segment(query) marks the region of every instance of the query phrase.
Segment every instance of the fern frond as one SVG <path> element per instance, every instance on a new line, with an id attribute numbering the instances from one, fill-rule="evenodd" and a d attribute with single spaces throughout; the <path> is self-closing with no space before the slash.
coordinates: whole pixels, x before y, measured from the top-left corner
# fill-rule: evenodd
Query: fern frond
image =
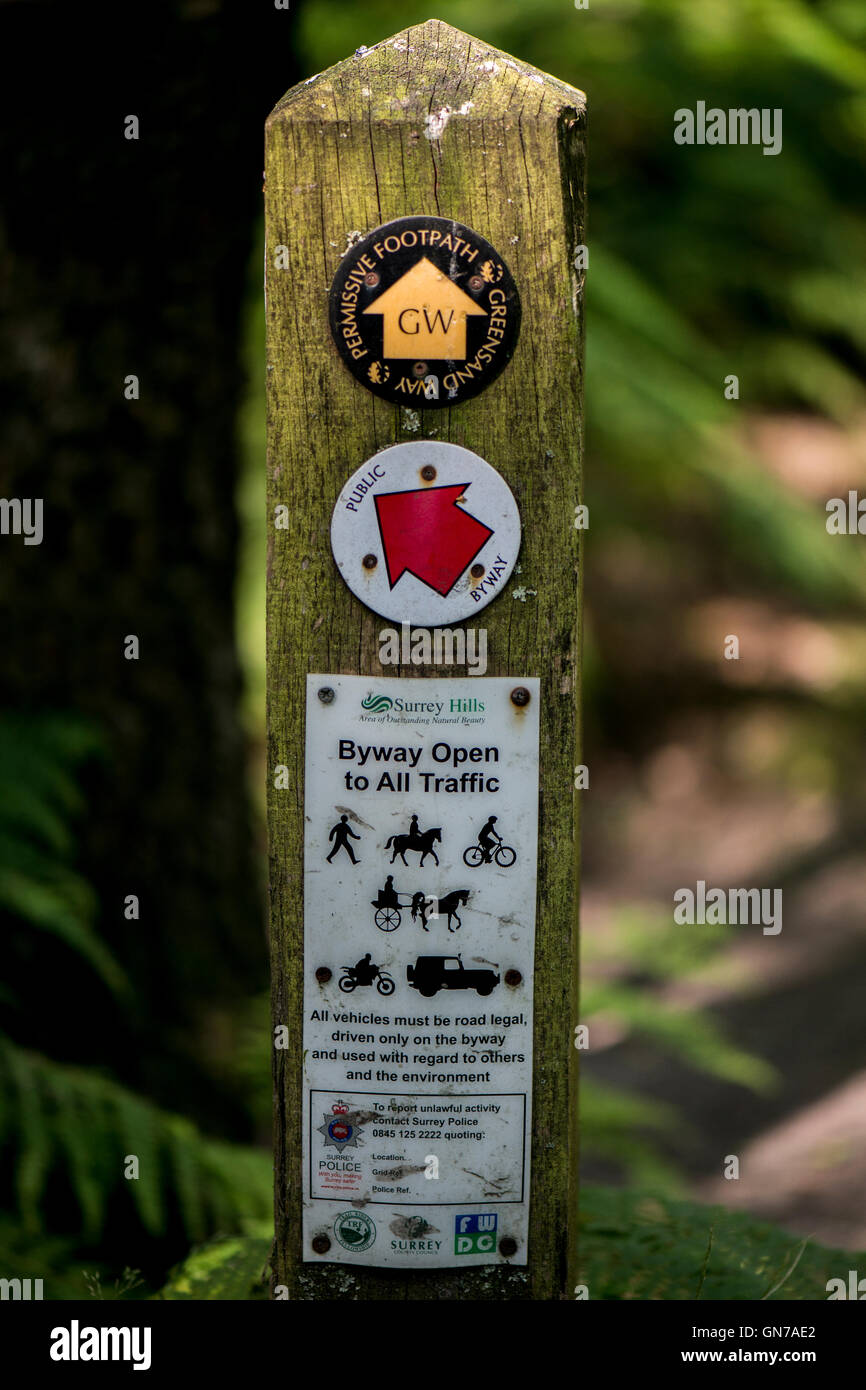
<path id="1" fill-rule="evenodd" d="M 0 1068 L 4 1073 L 5 1089 L 12 1095 L 10 1111 L 18 1132 L 19 1152 L 15 1176 L 15 1189 L 24 1228 L 34 1232 L 41 1228 L 40 1203 L 54 1155 L 55 1135 L 47 1119 L 42 1088 L 43 1073 L 35 1066 L 31 1055 L 5 1042 L 0 1042 Z"/>
<path id="2" fill-rule="evenodd" d="M 165 1234 L 171 1212 L 178 1212 L 188 1239 L 194 1243 L 219 1232 L 241 1231 L 249 1220 L 267 1218 L 271 1207 L 272 1165 L 268 1153 L 205 1138 L 189 1120 L 162 1110 L 100 1073 L 69 1067 L 0 1039 L 0 1096 L 9 1122 L 2 1139 L 4 1148 L 13 1150 L 16 1195 L 29 1231 L 46 1230 L 44 1201 L 50 1182 L 61 1176 L 71 1189 L 79 1208 L 86 1238 L 96 1240 L 104 1230 L 107 1212 L 118 1200 L 129 1203 L 132 1214 L 150 1235 Z M 139 1159 L 139 1178 L 124 1178 L 124 1159 L 131 1153 Z"/>

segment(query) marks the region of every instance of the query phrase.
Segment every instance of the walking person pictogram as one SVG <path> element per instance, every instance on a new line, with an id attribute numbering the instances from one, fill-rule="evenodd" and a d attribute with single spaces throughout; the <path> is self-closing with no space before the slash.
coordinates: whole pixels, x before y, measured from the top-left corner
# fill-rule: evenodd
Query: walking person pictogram
<path id="1" fill-rule="evenodd" d="M 327 862 L 332 862 L 333 858 L 341 848 L 345 849 L 354 865 L 359 863 L 349 842 L 349 836 L 359 841 L 361 837 L 352 830 L 348 823 L 348 816 L 344 813 L 337 824 L 333 826 L 329 833 L 329 840 L 334 840 L 333 848 L 327 856 Z"/>

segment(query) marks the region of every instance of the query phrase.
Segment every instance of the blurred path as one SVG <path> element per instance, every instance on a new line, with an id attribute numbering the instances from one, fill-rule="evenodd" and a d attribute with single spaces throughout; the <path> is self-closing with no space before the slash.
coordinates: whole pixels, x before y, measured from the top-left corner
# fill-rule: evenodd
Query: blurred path
<path id="1" fill-rule="evenodd" d="M 586 883 L 581 917 L 590 960 L 586 975 L 641 982 L 628 953 L 615 954 L 617 914 L 628 904 L 672 923 L 673 892 L 702 878 L 711 886 L 782 887 L 784 908 L 781 934 L 765 937 L 759 926 L 735 926 L 710 963 L 680 979 L 644 984 L 671 1008 L 701 1007 L 732 1042 L 769 1062 L 779 1075 L 775 1089 L 762 1095 L 697 1072 L 622 1027 L 599 1020 L 585 1067 L 588 1077 L 675 1105 L 685 1123 L 660 1146 L 686 1171 L 696 1196 L 766 1215 L 789 1229 L 841 1247 L 866 1245 L 866 919 L 866 863 L 852 849 L 860 830 L 840 824 L 841 811 L 830 797 L 806 786 L 797 794 L 762 777 L 750 785 L 718 767 L 718 751 L 732 735 L 734 721 L 691 717 L 682 738 L 649 757 L 637 777 L 595 777 L 591 813 L 585 817 Z M 740 1157 L 740 1180 L 723 1180 L 724 1159 L 731 1153 Z M 587 1163 L 585 1177 L 612 1177 Z M 677 929 L 698 934 L 707 929 L 695 924 Z M 761 741 L 751 715 L 752 743 Z M 599 966 L 591 961 L 600 948 L 605 958 Z"/>

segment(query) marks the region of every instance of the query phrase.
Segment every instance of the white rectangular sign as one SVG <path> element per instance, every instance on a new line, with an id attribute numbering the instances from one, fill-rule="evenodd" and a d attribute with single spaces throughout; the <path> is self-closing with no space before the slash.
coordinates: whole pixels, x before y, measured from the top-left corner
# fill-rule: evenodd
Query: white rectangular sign
<path id="1" fill-rule="evenodd" d="M 305 756 L 304 1259 L 414 1269 L 527 1261 L 532 1069 L 532 1015 L 538 816 L 539 681 L 526 678 L 406 679 L 308 676 Z"/>

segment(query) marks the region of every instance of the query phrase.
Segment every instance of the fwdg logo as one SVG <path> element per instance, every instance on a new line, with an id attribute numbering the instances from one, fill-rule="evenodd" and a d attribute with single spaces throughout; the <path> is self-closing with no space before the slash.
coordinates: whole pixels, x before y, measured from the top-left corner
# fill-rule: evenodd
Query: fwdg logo
<path id="1" fill-rule="evenodd" d="M 480 1253 L 494 1253 L 496 1246 L 496 1234 L 499 1216 L 495 1213 L 455 1215 L 455 1254 L 462 1255 Z"/>

